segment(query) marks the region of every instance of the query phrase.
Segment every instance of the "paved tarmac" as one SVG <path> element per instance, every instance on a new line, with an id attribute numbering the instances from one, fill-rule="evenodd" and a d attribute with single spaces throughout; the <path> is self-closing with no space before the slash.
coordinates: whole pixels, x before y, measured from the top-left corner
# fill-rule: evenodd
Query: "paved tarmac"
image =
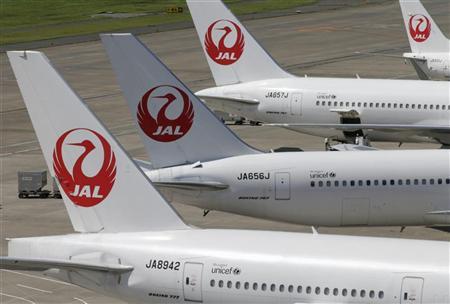
<path id="1" fill-rule="evenodd" d="M 396 58 L 355 55 L 355 51 L 372 52 L 377 51 L 389 54 L 399 54 L 409 49 L 398 3 L 393 1 L 384 4 L 267 19 L 253 20 L 245 23 L 249 29 L 280 64 L 296 75 L 346 77 L 381 78 L 396 78 L 417 79 L 415 72 L 411 66 Z M 17 195 L 17 171 L 47 169 L 6 55 L 0 54 L 1 83 L 0 90 L 0 162 L 1 206 L 0 215 L 1 255 L 7 255 L 5 238 L 61 234 L 73 232 L 62 201 L 55 199 L 18 200 Z M 146 159 L 145 151 L 138 137 L 109 63 L 99 41 L 42 49 L 67 81 L 114 134 L 132 156 Z M 65 283 L 54 281 L 35 273 L 0 271 L 0 303 L 122 303 Z M 194 29 L 186 29 L 140 36 L 142 40 L 194 91 L 214 85 Z M 310 232 L 310 227 L 271 222 L 213 211 L 204 218 L 201 209 L 176 204 L 176 208 L 188 223 L 201 227 L 278 230 Z M 308 150 L 323 150 L 323 139 L 300 134 L 283 129 L 267 127 L 233 126 L 233 130 L 248 143 L 261 149 L 267 149 L 283 146 L 296 146 Z M 400 227 L 360 228 L 320 228 L 319 233 L 330 233 L 428 239 L 433 240 L 449 240 L 448 234 L 423 227 L 411 227 L 400 233 Z M 425 4 L 445 34 L 450 37 L 449 4 L 447 0 L 424 0 Z M 436 145 L 416 144 L 405 144 L 400 148 L 436 148 Z M 396 144 L 381 143 L 374 145 L 384 149 L 397 148 Z"/>

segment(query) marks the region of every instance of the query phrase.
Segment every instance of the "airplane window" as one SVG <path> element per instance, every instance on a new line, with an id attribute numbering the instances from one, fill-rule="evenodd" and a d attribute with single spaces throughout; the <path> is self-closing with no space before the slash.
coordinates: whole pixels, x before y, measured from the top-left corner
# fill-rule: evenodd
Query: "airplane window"
<path id="1" fill-rule="evenodd" d="M 337 181 L 334 181 L 335 188 L 336 187 L 340 186 L 339 185 L 339 181 L 335 180 Z"/>
<path id="2" fill-rule="evenodd" d="M 221 289 L 224 285 L 224 283 L 221 279 L 218 284 L 218 285 Z"/>
<path id="3" fill-rule="evenodd" d="M 312 290 L 313 289 L 309 286 L 307 286 L 306 291 L 307 294 L 310 294 Z"/>
<path id="4" fill-rule="evenodd" d="M 399 104 L 399 108 L 403 108 L 403 104 Z"/>
<path id="5" fill-rule="evenodd" d="M 245 282 L 244 285 L 244 289 L 248 290 L 249 288 L 249 282 Z"/>
<path id="6" fill-rule="evenodd" d="M 352 180 L 351 179 L 350 184 L 352 187 L 355 186 L 355 182 L 356 181 Z"/>
<path id="7" fill-rule="evenodd" d="M 378 180 L 374 180 L 374 185 L 377 186 L 378 186 L 379 182 Z"/>
<path id="8" fill-rule="evenodd" d="M 280 292 L 284 292 L 285 288 L 285 287 L 283 284 L 279 286 L 279 290 Z"/>
<path id="9" fill-rule="evenodd" d="M 441 185 L 443 182 L 444 181 L 440 178 L 437 180 L 439 185 Z"/>
<path id="10" fill-rule="evenodd" d="M 412 109 L 415 109 L 415 106 L 417 105 L 413 104 L 411 105 Z"/>
<path id="11" fill-rule="evenodd" d="M 363 107 L 367 107 L 367 103 L 364 103 Z"/>
<path id="12" fill-rule="evenodd" d="M 387 185 L 387 181 L 386 180 L 382 180 L 382 184 L 383 186 Z"/>
<path id="13" fill-rule="evenodd" d="M 387 104 L 388 108 L 391 108 L 391 104 L 389 103 Z"/>
<path id="14" fill-rule="evenodd" d="M 366 291 L 365 290 L 361 290 L 360 293 L 360 297 L 364 298 L 366 295 Z"/>
<path id="15" fill-rule="evenodd" d="M 328 106 L 331 106 L 332 104 L 332 102 L 330 100 L 328 103 Z"/>
<path id="16" fill-rule="evenodd" d="M 257 290 L 258 288 L 258 283 L 253 283 L 253 290 Z"/>
<path id="17" fill-rule="evenodd" d="M 230 288 L 232 288 L 232 282 L 230 281 L 227 282 L 227 287 Z"/>
<path id="18" fill-rule="evenodd" d="M 434 179 L 430 179 L 430 184 L 433 185 L 434 185 L 434 181 L 435 183 Z"/>
<path id="19" fill-rule="evenodd" d="M 319 187 L 323 187 L 323 183 L 324 185 L 323 181 L 319 181 L 318 185 L 319 183 Z"/>
<path id="20" fill-rule="evenodd" d="M 342 295 L 345 296 L 347 296 L 347 292 L 348 294 L 347 289 L 343 289 L 342 291 Z"/>
<path id="21" fill-rule="evenodd" d="M 436 105 L 436 110 L 439 110 L 440 108 L 440 106 L 438 105 Z"/>
<path id="22" fill-rule="evenodd" d="M 410 179 L 406 179 L 406 185 L 410 185 L 411 184 L 411 180 Z"/>
<path id="23" fill-rule="evenodd" d="M 358 102 L 358 107 L 361 107 L 361 102 Z"/>
<path id="24" fill-rule="evenodd" d="M 331 181 L 327 181 L 326 184 L 327 187 L 331 187 Z"/>
<path id="25" fill-rule="evenodd" d="M 431 111 L 434 107 L 434 105 L 430 105 L 429 109 L 430 108 Z"/>
<path id="26" fill-rule="evenodd" d="M 315 290 L 316 295 L 319 295 L 321 290 L 320 287 L 316 287 Z"/>
<path id="27" fill-rule="evenodd" d="M 363 181 L 361 180 L 358 181 L 358 186 L 363 186 Z"/>
<path id="28" fill-rule="evenodd" d="M 343 106 L 343 102 L 340 102 L 340 106 L 342 107 Z"/>
<path id="29" fill-rule="evenodd" d="M 357 293 L 358 292 L 354 289 L 351 290 L 351 295 L 352 297 L 356 297 Z"/>
<path id="30" fill-rule="evenodd" d="M 369 186 L 371 185 L 371 181 L 370 180 L 366 180 L 366 185 Z"/>
<path id="31" fill-rule="evenodd" d="M 293 285 L 289 285 L 288 289 L 289 293 L 292 293 L 294 288 L 293 289 Z"/>
<path id="32" fill-rule="evenodd" d="M 240 281 L 237 281 L 235 284 L 235 288 L 238 289 L 240 289 L 241 285 Z"/>
<path id="33" fill-rule="evenodd" d="M 267 285 L 268 284 L 264 283 L 261 285 L 261 289 L 264 291 L 266 291 L 267 287 Z"/>
<path id="34" fill-rule="evenodd" d="M 446 105 L 442 105 L 442 110 L 446 110 Z"/>
<path id="35" fill-rule="evenodd" d="M 355 102 L 352 102 L 352 107 L 355 107 L 356 106 Z"/>
<path id="36" fill-rule="evenodd" d="M 427 181 L 426 179 L 422 179 L 422 185 L 426 185 Z"/>
<path id="37" fill-rule="evenodd" d="M 370 103 L 369 106 L 371 109 L 373 107 L 373 103 Z"/>
<path id="38" fill-rule="evenodd" d="M 376 297 L 375 296 L 375 293 L 372 289 L 369 293 L 369 297 L 372 298 Z"/>
<path id="39" fill-rule="evenodd" d="M 383 103 L 381 104 L 382 108 L 385 108 L 385 103 Z"/>
<path id="40" fill-rule="evenodd" d="M 210 282 L 210 286 L 213 287 L 215 286 L 215 280 L 211 280 Z"/>
<path id="41" fill-rule="evenodd" d="M 337 102 L 334 102 L 334 103 L 335 108 L 338 104 Z"/>
<path id="42" fill-rule="evenodd" d="M 326 102 L 324 101 L 322 101 L 322 106 L 325 106 L 326 104 Z"/>
<path id="43" fill-rule="evenodd" d="M 316 101 L 316 105 L 319 106 L 320 105 L 320 101 Z"/>
<path id="44" fill-rule="evenodd" d="M 394 107 L 395 108 L 397 108 L 397 104 L 395 102 Z"/>
<path id="45" fill-rule="evenodd" d="M 425 111 L 427 109 L 427 105 L 425 103 L 424 107 Z"/>
<path id="46" fill-rule="evenodd" d="M 417 185 L 419 184 L 419 180 L 418 179 L 414 179 L 414 184 Z"/>
<path id="47" fill-rule="evenodd" d="M 330 290 L 327 286 L 324 290 L 324 294 L 327 295 L 329 295 L 330 291 Z"/>
<path id="48" fill-rule="evenodd" d="M 419 104 L 417 105 L 418 109 L 421 109 L 423 107 L 421 106 L 423 105 Z"/>
<path id="49" fill-rule="evenodd" d="M 446 184 L 450 184 L 450 178 L 447 178 L 446 180 Z"/>
<path id="50" fill-rule="evenodd" d="M 409 108 L 409 104 L 406 104 L 405 107 L 406 108 L 408 109 Z"/>
<path id="51" fill-rule="evenodd" d="M 399 179 L 398 181 L 398 185 L 403 185 L 403 180 Z"/>
<path id="52" fill-rule="evenodd" d="M 342 181 L 342 186 L 345 186 L 343 187 L 347 186 L 347 181 L 343 180 L 345 181 Z"/>
<path id="53" fill-rule="evenodd" d="M 384 297 L 384 292 L 382 291 L 381 290 L 378 294 L 378 298 L 383 299 Z"/>
<path id="54" fill-rule="evenodd" d="M 311 181 L 310 185 L 311 183 L 311 187 L 315 187 L 315 182 L 313 181 Z"/>
<path id="55" fill-rule="evenodd" d="M 346 102 L 346 107 L 349 107 L 350 105 L 350 103 L 348 102 Z"/>
<path id="56" fill-rule="evenodd" d="M 395 185 L 395 180 L 390 180 L 390 185 Z"/>
<path id="57" fill-rule="evenodd" d="M 376 103 L 376 108 L 380 107 L 379 106 L 379 103 Z"/>
<path id="58" fill-rule="evenodd" d="M 276 285 L 275 284 L 271 284 L 270 290 L 273 292 L 275 292 L 276 288 Z"/>
<path id="59" fill-rule="evenodd" d="M 333 294 L 334 296 L 338 296 L 339 292 L 337 288 L 334 288 L 333 290 Z"/>
<path id="60" fill-rule="evenodd" d="M 302 286 L 298 286 L 297 289 L 297 293 L 302 293 Z"/>

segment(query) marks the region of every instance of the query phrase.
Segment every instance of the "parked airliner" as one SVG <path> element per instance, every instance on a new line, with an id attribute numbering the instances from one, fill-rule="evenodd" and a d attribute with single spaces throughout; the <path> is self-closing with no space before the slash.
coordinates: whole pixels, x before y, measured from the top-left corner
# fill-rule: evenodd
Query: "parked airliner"
<path id="1" fill-rule="evenodd" d="M 112 64 L 141 138 L 152 163 L 139 162 L 153 182 L 168 191 L 164 192 L 171 200 L 195 205 L 207 210 L 219 210 L 280 221 L 321 226 L 378 225 L 450 225 L 450 158 L 448 150 L 316 152 L 263 153 L 245 144 L 229 129 L 179 80 L 160 62 L 156 56 L 131 34 L 103 34 L 101 38 Z"/>
<path id="2" fill-rule="evenodd" d="M 450 117 L 449 82 L 406 80 L 361 79 L 296 77 L 286 72 L 278 65 L 220 0 L 203 1 L 199 0 L 187 0 L 190 11 L 208 63 L 217 86 L 199 91 L 195 93 L 215 109 L 245 117 L 251 120 L 283 126 L 293 130 L 346 142 L 354 142 L 358 138 L 365 137 L 373 141 L 414 142 L 431 142 L 440 143 L 445 146 L 450 144 Z"/>
<path id="3" fill-rule="evenodd" d="M 49 169 L 57 178 L 66 208 L 76 234 L 10 239 L 8 243 L 8 257 L 0 257 L 0 268 L 40 271 L 58 279 L 132 303 L 376 303 L 428 303 L 449 303 L 449 246 L 448 242 L 244 230 L 198 229 L 188 226 L 154 188 L 149 180 L 129 157 L 120 145 L 64 81 L 41 52 L 7 52 Z"/>

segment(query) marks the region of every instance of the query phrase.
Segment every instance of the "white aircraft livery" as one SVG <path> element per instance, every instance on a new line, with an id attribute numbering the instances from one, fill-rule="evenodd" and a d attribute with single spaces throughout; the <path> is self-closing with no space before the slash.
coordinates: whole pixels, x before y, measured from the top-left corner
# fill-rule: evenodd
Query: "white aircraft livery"
<path id="1" fill-rule="evenodd" d="M 281 221 L 319 226 L 390 225 L 450 225 L 450 159 L 448 150 L 377 151 L 263 153 L 246 145 L 226 126 L 179 80 L 165 67 L 151 51 L 131 34 L 103 34 L 101 38 L 112 64 L 151 163 L 139 162 L 152 181 L 161 188 L 170 200 L 195 205 L 203 209 L 217 210 Z"/>
<path id="2" fill-rule="evenodd" d="M 0 268 L 6 269 L 44 271 L 49 276 L 131 303 L 379 303 L 391 304 L 396 303 L 449 303 L 449 242 L 257 231 L 198 229 L 186 225 L 176 212 L 153 187 L 150 181 L 53 68 L 43 54 L 38 52 L 7 52 L 49 169 L 57 177 L 63 199 L 75 231 L 80 232 L 66 235 L 9 239 L 8 257 L 0 257 Z"/>
<path id="3" fill-rule="evenodd" d="M 220 0 L 203 1 L 199 0 L 187 0 L 190 11 L 208 63 L 217 86 L 199 91 L 195 93 L 215 109 L 245 117 L 251 120 L 285 127 L 296 131 L 346 142 L 354 142 L 364 137 L 372 141 L 415 142 L 429 142 L 440 143 L 446 146 L 450 145 L 450 102 L 449 97 L 450 83 L 438 81 L 363 79 L 296 77 L 286 72 L 278 65 Z"/>
<path id="4" fill-rule="evenodd" d="M 400 4 L 405 24 L 406 31 L 412 52 L 403 54 L 403 57 L 409 59 L 413 65 L 421 79 L 428 79 L 436 77 L 450 79 L 450 41 L 441 31 L 438 26 L 419 0 L 400 0 Z M 449 11 L 444 12 L 448 15 Z"/>

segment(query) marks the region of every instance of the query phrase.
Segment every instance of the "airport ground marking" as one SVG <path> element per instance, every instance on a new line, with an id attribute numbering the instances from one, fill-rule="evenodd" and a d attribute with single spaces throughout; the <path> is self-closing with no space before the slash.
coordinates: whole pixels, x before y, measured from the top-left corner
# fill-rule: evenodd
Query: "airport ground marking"
<path id="1" fill-rule="evenodd" d="M 12 295 L 1 292 L 0 291 L 0 295 L 1 295 L 12 298 L 24 301 L 28 303 L 35 304 L 37 303 L 35 302 L 22 297 Z"/>
<path id="2" fill-rule="evenodd" d="M 51 291 L 45 290 L 29 286 L 21 284 L 17 284 L 16 286 L 32 290 L 37 291 L 44 293 L 48 293 L 49 294 L 54 293 Z"/>

